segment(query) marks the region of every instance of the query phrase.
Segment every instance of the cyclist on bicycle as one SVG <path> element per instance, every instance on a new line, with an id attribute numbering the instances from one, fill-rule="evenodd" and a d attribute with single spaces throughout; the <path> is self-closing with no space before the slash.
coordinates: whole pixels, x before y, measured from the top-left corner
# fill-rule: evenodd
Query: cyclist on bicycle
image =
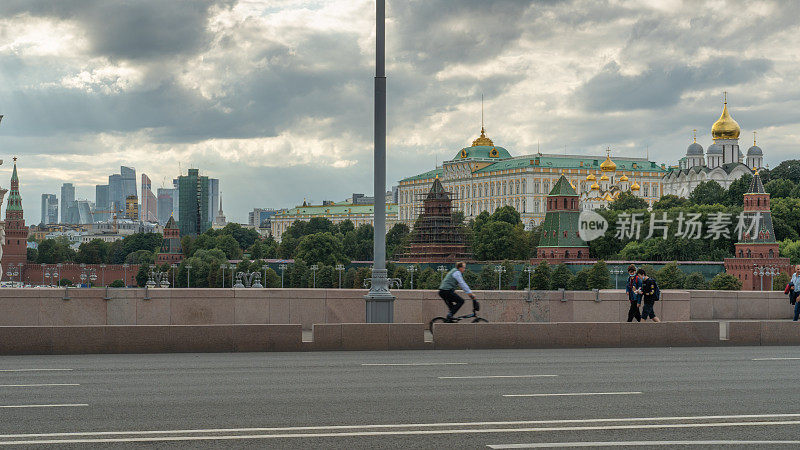
<path id="1" fill-rule="evenodd" d="M 463 273 L 466 269 L 466 262 L 457 262 L 455 268 L 451 269 L 443 279 L 440 285 L 438 294 L 445 302 L 449 310 L 447 317 L 448 320 L 453 318 L 465 301 L 454 291 L 459 287 L 475 302 L 475 296 L 470 289 L 463 277 Z"/>

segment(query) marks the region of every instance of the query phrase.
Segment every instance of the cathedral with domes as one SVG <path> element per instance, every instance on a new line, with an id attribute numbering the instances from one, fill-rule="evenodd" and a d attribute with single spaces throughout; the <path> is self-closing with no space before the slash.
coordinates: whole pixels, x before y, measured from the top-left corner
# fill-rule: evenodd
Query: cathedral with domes
<path id="1" fill-rule="evenodd" d="M 704 151 L 703 146 L 696 142 L 696 136 L 687 149 L 685 156 L 679 160 L 679 165 L 668 170 L 663 179 L 663 195 L 671 194 L 686 198 L 700 183 L 710 180 L 714 180 L 724 188 L 728 188 L 732 182 L 747 174 L 751 174 L 763 166 L 763 150 L 756 145 L 755 138 L 753 144 L 747 151 L 746 155 L 742 154 L 739 146 L 740 128 L 729 112 L 727 106 L 727 99 L 725 99 L 722 113 L 720 117 L 713 125 L 711 131 L 713 143 Z"/>

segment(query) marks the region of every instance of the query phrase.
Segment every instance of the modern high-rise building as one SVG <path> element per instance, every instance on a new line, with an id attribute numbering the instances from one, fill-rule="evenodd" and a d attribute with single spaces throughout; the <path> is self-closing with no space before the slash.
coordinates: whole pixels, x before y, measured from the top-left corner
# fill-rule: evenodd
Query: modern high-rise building
<path id="1" fill-rule="evenodd" d="M 166 224 L 170 217 L 174 217 L 174 207 L 175 201 L 173 197 L 176 196 L 177 189 L 157 188 L 157 215 L 158 223 L 162 225 Z"/>
<path id="2" fill-rule="evenodd" d="M 41 217 L 40 222 L 43 224 L 57 224 L 59 219 L 58 214 L 58 202 L 56 194 L 42 194 L 41 203 Z"/>
<path id="3" fill-rule="evenodd" d="M 109 185 L 96 185 L 95 207 L 96 211 L 94 215 L 94 220 L 100 222 L 107 222 L 111 217 L 111 213 L 105 212 L 97 212 L 100 211 L 110 211 L 112 210 L 109 198 Z"/>
<path id="4" fill-rule="evenodd" d="M 140 217 L 139 206 L 137 197 L 135 195 L 131 195 L 126 198 L 125 207 L 125 218 L 135 221 L 139 221 Z"/>
<path id="5" fill-rule="evenodd" d="M 138 197 L 136 183 L 136 173 L 134 168 L 121 166 L 120 170 L 120 174 L 113 174 L 109 176 L 109 195 L 108 199 L 109 203 L 113 203 L 114 209 L 121 217 L 125 212 L 126 200 L 128 196 L 133 195 Z"/>
<path id="6" fill-rule="evenodd" d="M 180 209 L 179 208 L 179 199 L 180 201 L 179 187 L 178 178 L 172 180 L 173 186 L 173 216 L 177 222 L 180 220 L 179 213 Z"/>
<path id="7" fill-rule="evenodd" d="M 150 178 L 146 174 L 142 174 L 141 177 L 141 221 L 156 222 L 157 220 L 157 199 L 152 191 Z"/>
<path id="8" fill-rule="evenodd" d="M 75 198 L 75 189 L 73 183 L 63 183 L 61 189 L 61 223 L 69 223 L 67 219 L 68 217 L 68 212 L 70 205 L 74 202 Z"/>
<path id="9" fill-rule="evenodd" d="M 181 176 L 178 178 L 179 192 L 179 227 L 182 236 L 191 235 L 195 236 L 204 232 L 211 227 L 211 219 L 209 216 L 210 208 L 208 203 L 210 199 L 209 188 L 209 177 L 199 175 L 199 169 L 188 169 L 188 176 Z"/>

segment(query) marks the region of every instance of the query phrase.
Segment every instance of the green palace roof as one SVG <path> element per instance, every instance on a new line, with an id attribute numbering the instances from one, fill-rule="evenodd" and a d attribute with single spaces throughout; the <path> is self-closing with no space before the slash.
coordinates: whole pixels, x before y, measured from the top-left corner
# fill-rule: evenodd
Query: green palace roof
<path id="1" fill-rule="evenodd" d="M 494 160 L 510 159 L 511 157 L 510 153 L 505 148 L 497 146 L 486 146 L 482 145 L 480 146 L 476 146 L 466 147 L 460 150 L 456 156 L 451 160 L 454 161 L 469 159 Z"/>
<path id="2" fill-rule="evenodd" d="M 277 216 L 295 215 L 314 216 L 341 215 L 352 214 L 373 214 L 374 210 L 374 205 L 370 204 L 364 204 L 356 205 L 349 203 L 338 203 L 330 205 L 322 205 L 300 206 L 287 210 L 286 212 L 277 214 Z M 386 203 L 386 210 L 387 214 L 397 214 L 397 205 Z"/>

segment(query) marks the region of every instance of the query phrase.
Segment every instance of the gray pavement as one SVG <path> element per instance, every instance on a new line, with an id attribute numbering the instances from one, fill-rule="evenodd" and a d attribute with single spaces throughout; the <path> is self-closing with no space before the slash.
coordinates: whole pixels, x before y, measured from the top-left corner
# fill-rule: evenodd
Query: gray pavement
<path id="1" fill-rule="evenodd" d="M 591 446 L 607 445 L 704 447 L 726 443 L 739 446 L 797 447 L 800 442 L 800 347 L 741 347 L 735 348 L 596 349 L 216 354 L 32 356 L 0 357 L 0 444 L 59 444 L 71 447 L 126 447 L 381 448 L 531 448 L 535 444 L 574 446 L 581 442 Z"/>

